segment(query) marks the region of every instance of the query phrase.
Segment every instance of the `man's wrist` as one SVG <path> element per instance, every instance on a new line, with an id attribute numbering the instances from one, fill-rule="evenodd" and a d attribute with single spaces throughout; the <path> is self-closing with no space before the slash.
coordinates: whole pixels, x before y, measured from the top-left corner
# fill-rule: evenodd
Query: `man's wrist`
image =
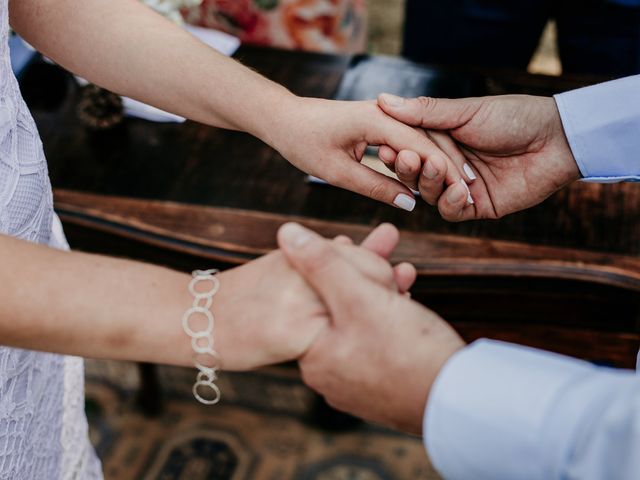
<path id="1" fill-rule="evenodd" d="M 446 352 L 435 362 L 431 358 L 431 362 L 428 366 L 428 371 L 424 372 L 427 376 L 429 382 L 429 386 L 426 397 L 422 399 L 421 414 L 417 428 L 419 432 L 423 433 L 424 420 L 434 388 L 439 377 L 441 376 L 447 365 L 455 356 L 466 348 L 467 344 L 459 338 L 459 341 L 451 344 L 450 347 L 446 348 Z"/>
<path id="2" fill-rule="evenodd" d="M 431 341 L 438 348 L 431 348 L 417 335 L 417 341 L 410 351 L 418 355 L 413 355 L 413 371 L 405 376 L 416 380 L 410 382 L 411 386 L 407 394 L 411 400 L 410 408 L 413 413 L 410 418 L 410 423 L 403 429 L 415 434 L 420 435 L 423 431 L 424 418 L 435 383 L 449 361 L 465 348 L 466 344 L 450 326 L 442 320 L 438 319 L 442 324 L 434 325 L 431 335 L 439 338 Z M 402 382 L 408 381 L 403 377 Z"/>

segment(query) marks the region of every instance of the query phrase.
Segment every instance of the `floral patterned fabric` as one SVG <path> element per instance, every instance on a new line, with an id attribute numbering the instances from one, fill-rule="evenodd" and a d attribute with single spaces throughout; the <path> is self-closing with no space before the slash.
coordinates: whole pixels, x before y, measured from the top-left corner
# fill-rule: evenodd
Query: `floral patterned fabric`
<path id="1" fill-rule="evenodd" d="M 366 47 L 366 0 L 203 0 L 201 5 L 184 11 L 184 16 L 188 22 L 196 25 L 218 29 L 238 36 L 243 42 L 284 48 L 326 52 L 362 52 Z"/>

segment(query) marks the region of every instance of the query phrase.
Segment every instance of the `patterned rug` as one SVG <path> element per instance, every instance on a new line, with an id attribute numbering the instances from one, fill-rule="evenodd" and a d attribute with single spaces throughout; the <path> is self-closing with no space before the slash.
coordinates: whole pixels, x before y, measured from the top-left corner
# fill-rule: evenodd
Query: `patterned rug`
<path id="1" fill-rule="evenodd" d="M 135 397 L 138 387 L 138 370 L 135 365 L 124 363 L 87 361 L 87 404 L 93 442 L 103 463 L 106 480 L 243 480 L 254 479 L 277 480 L 439 480 L 428 461 L 421 440 L 320 410 L 318 399 L 300 382 L 295 368 L 282 367 L 245 374 L 224 374 L 220 384 L 225 397 L 221 405 L 210 407 L 199 406 L 189 395 L 193 372 L 187 369 L 161 367 L 158 371 L 163 407 L 154 419 L 142 414 Z"/>

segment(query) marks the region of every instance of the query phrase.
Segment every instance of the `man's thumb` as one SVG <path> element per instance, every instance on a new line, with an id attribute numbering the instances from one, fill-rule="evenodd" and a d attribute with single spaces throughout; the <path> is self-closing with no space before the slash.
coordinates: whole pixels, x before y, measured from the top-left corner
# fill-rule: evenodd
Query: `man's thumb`
<path id="1" fill-rule="evenodd" d="M 477 99 L 442 99 L 430 97 L 423 97 L 408 99 L 384 93 L 378 97 L 378 105 L 388 115 L 410 126 L 441 130 L 447 130 L 457 128 L 469 121 L 477 109 L 472 107 L 477 106 Z"/>
<path id="2" fill-rule="evenodd" d="M 318 294 L 330 311 L 334 311 L 347 308 L 357 300 L 356 291 L 364 285 L 366 278 L 356 268 L 339 253 L 339 244 L 324 239 L 315 233 L 295 223 L 288 223 L 281 227 L 278 233 L 278 242 L 282 251 L 292 266 L 306 281 L 311 288 Z"/>

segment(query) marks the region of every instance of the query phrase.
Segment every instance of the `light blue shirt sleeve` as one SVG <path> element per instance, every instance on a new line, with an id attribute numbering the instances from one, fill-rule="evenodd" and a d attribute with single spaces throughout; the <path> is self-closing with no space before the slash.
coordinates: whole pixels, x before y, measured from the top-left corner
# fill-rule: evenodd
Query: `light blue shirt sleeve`
<path id="1" fill-rule="evenodd" d="M 528 348 L 482 339 L 457 354 L 446 364 L 432 388 L 424 419 L 425 444 L 435 467 L 448 480 L 552 480 L 569 479 L 592 480 L 636 480 L 640 478 L 640 379 L 633 372 L 601 368 L 578 360 Z"/>
<path id="2" fill-rule="evenodd" d="M 640 181 L 640 75 L 637 75 L 556 95 L 555 98 L 569 143 L 585 181 L 600 182 Z"/>

